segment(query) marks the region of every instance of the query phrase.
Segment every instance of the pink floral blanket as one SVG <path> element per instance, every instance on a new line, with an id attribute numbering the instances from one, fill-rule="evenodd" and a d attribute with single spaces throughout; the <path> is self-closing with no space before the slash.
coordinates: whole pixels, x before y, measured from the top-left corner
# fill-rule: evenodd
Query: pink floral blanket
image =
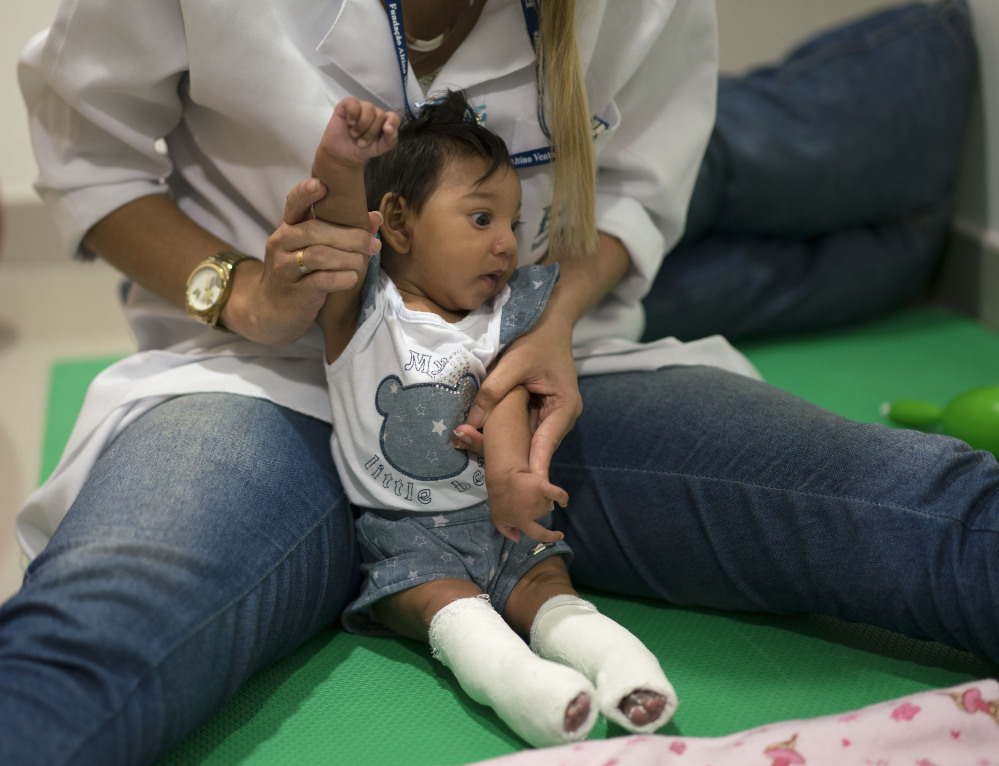
<path id="1" fill-rule="evenodd" d="M 923 692 L 849 712 L 820 718 L 781 722 L 718 738 L 648 735 L 627 736 L 539 750 L 529 750 L 481 762 L 476 766 L 789 766 L 803 764 L 809 766 L 999 766 L 999 682 L 991 678 L 946 689 Z"/>

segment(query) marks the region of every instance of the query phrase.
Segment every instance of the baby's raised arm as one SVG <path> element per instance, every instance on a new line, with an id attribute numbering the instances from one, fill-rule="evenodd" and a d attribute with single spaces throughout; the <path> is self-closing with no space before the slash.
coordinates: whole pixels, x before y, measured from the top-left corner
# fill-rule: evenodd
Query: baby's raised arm
<path id="1" fill-rule="evenodd" d="M 366 161 L 391 149 L 396 145 L 400 118 L 396 113 L 383 110 L 370 103 L 351 97 L 338 103 L 320 141 L 311 173 L 327 187 L 327 195 L 313 206 L 314 216 L 328 222 L 370 230 L 371 216 L 367 209 L 363 170 Z M 327 361 L 333 361 L 340 355 L 352 337 L 360 305 L 360 291 L 367 268 L 367 259 L 358 258 L 357 281 L 352 288 L 330 294 L 316 319 L 324 334 Z M 308 265 L 300 264 L 304 271 Z"/>
<path id="2" fill-rule="evenodd" d="M 338 224 L 367 229 L 369 220 L 363 178 L 363 168 L 366 161 L 393 148 L 397 142 L 400 117 L 394 112 L 383 110 L 370 103 L 351 97 L 338 103 L 320 141 L 311 173 L 327 186 L 328 192 L 325 198 L 313 206 L 318 218 Z"/>

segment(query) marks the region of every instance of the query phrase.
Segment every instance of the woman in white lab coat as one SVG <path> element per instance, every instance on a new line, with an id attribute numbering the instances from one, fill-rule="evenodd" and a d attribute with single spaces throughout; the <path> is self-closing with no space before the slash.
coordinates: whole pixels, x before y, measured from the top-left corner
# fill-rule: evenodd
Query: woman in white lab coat
<path id="1" fill-rule="evenodd" d="M 65 3 L 53 27 L 28 44 L 19 70 L 40 166 L 38 186 L 72 254 L 100 255 L 132 280 L 127 309 L 141 350 L 97 379 L 59 469 L 23 508 L 17 532 L 32 560 L 23 589 L 0 610 L 0 762 L 49 763 L 70 752 L 86 763 L 145 762 L 164 752 L 230 698 L 242 682 L 335 619 L 358 583 L 351 514 L 332 465 L 320 338 L 311 323 L 327 292 L 343 286 L 341 271 L 379 246 L 368 232 L 338 229 L 310 219 L 310 207 L 325 191 L 306 180 L 319 136 L 337 100 L 352 94 L 402 112 L 425 98 L 425 86 L 462 88 L 519 159 L 524 194 L 520 262 L 542 259 L 562 218 L 553 205 L 549 135 L 562 129 L 539 100 L 531 2 L 462 0 L 402 4 L 372 0 L 214 3 L 111 0 Z M 598 175 L 590 215 L 599 237 L 596 251 L 564 254 L 561 280 L 537 329 L 512 348 L 483 387 L 477 402 L 484 410 L 513 383 L 524 381 L 543 402 L 537 455 L 552 458 L 551 474 L 573 500 L 556 521 L 576 552 L 572 576 L 583 585 L 717 607 L 828 613 L 944 640 L 999 659 L 999 632 L 985 582 L 996 577 L 996 465 L 948 440 L 859 427 L 770 388 L 725 341 L 658 345 L 653 356 L 594 354 L 596 342 L 637 340 L 643 330 L 641 299 L 683 228 L 686 206 L 713 122 L 716 69 L 714 4 L 700 0 L 597 0 L 578 4 L 547 1 L 546 12 L 573 12 Z M 207 260 L 229 284 L 227 302 L 187 307 L 228 333 L 185 314 L 187 278 Z M 590 351 L 580 370 L 643 369 L 575 378 L 571 342 Z M 943 559 L 954 564 L 947 578 L 898 564 Z M 957 465 L 967 481 L 940 489 L 933 478 Z M 23 744 L 7 733 L 29 724 L 38 734 Z"/>

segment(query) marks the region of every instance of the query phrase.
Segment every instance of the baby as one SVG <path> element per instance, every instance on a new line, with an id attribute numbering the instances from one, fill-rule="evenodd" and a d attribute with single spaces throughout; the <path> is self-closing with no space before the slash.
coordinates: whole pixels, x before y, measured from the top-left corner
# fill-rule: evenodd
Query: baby
<path id="1" fill-rule="evenodd" d="M 529 391 L 516 387 L 491 413 L 482 431 L 483 459 L 451 444 L 492 362 L 507 345 L 528 331 L 539 317 L 558 278 L 558 265 L 517 267 L 516 230 L 520 217 L 521 187 L 503 140 L 481 125 L 462 94 L 451 93 L 426 105 L 415 119 L 399 128 L 399 116 L 353 98 L 338 103 L 317 151 L 313 172 L 331 191 L 315 208 L 317 218 L 368 229 L 368 209 L 380 212 L 382 250 L 360 271 L 354 288 L 331 294 L 317 320 L 324 334 L 334 431 L 331 448 L 346 491 L 355 508 L 365 585 L 342 617 L 347 630 L 369 633 L 390 631 L 427 642 L 473 700 L 489 705 L 521 737 L 536 747 L 586 738 L 599 712 L 630 731 L 652 731 L 663 725 L 676 709 L 676 696 L 653 654 L 632 634 L 598 611 L 574 591 L 566 566 L 572 552 L 549 522 L 554 503 L 568 504 L 568 494 L 530 466 Z"/>

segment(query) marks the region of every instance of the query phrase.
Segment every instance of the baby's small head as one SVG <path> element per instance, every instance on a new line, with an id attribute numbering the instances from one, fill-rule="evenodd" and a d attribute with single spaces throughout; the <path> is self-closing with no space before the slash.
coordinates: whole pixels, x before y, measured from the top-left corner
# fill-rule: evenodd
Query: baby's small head
<path id="1" fill-rule="evenodd" d="M 452 92 L 424 107 L 416 119 L 401 126 L 395 148 L 369 161 L 364 168 L 369 208 L 383 213 L 381 267 L 390 276 L 409 308 L 434 311 L 450 321 L 484 304 L 504 289 L 518 262 L 516 231 L 520 223 L 521 187 L 506 146 L 500 138 L 477 122 L 473 111 L 462 94 Z"/>
<path id="2" fill-rule="evenodd" d="M 403 123 L 398 132 L 398 144 L 390 151 L 368 161 L 364 169 L 368 208 L 376 211 L 387 193 L 403 198 L 414 212 L 419 213 L 439 183 L 445 169 L 450 163 L 463 158 L 481 158 L 490 164 L 488 170 L 479 181 L 484 181 L 499 170 L 513 167 L 507 147 L 501 138 L 477 121 L 475 112 L 461 91 L 449 91 L 443 96 L 432 100 L 422 107 L 415 119 Z"/>

